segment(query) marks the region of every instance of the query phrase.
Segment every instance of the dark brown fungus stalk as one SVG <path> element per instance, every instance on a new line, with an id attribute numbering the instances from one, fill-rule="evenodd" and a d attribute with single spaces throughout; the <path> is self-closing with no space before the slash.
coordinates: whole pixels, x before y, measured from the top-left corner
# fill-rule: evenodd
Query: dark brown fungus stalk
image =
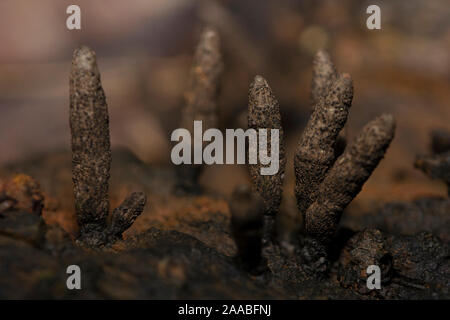
<path id="1" fill-rule="evenodd" d="M 110 236 L 118 238 L 122 238 L 122 233 L 129 229 L 139 215 L 143 212 L 146 202 L 146 197 L 144 193 L 140 192 L 134 192 L 125 199 L 119 207 L 118 207 L 112 212 L 110 225 L 107 232 Z"/>
<path id="2" fill-rule="evenodd" d="M 76 216 L 82 233 L 88 233 L 92 231 L 104 231 L 109 210 L 108 189 L 108 183 L 110 175 L 111 152 L 110 148 L 109 119 L 106 98 L 101 84 L 100 75 L 96 61 L 95 53 L 89 48 L 83 46 L 74 51 L 70 81 L 70 120 L 72 151 L 72 166 Z"/>
<path id="3" fill-rule="evenodd" d="M 297 148 L 294 160 L 294 164 L 296 180 L 295 191 L 298 209 L 304 217 L 307 209 L 310 205 L 315 200 L 318 188 L 330 167 L 332 166 L 336 158 L 335 151 L 336 141 L 339 133 L 344 126 L 346 122 L 353 95 L 353 87 L 351 77 L 347 74 L 343 74 L 334 82 L 327 95 L 324 99 L 319 100 L 308 122 L 300 140 Z"/>
<path id="4" fill-rule="evenodd" d="M 187 89 L 185 93 L 185 106 L 182 112 L 181 127 L 189 130 L 193 136 L 193 127 L 194 121 L 202 121 L 202 126 L 203 132 L 210 128 L 217 128 L 218 124 L 217 113 L 217 100 L 219 92 L 220 79 L 223 69 L 223 65 L 220 47 L 220 40 L 218 32 L 214 29 L 210 27 L 206 27 L 202 33 L 195 54 L 189 77 Z M 189 191 L 195 188 L 202 166 L 197 165 L 191 166 L 180 166 L 178 172 L 181 182 L 181 187 Z"/>
<path id="5" fill-rule="evenodd" d="M 231 215 L 231 229 L 237 248 L 237 254 L 236 258 L 238 262 L 245 270 L 255 274 L 261 272 L 264 268 L 262 254 L 263 216 L 263 203 L 261 197 L 256 193 L 251 192 L 250 188 L 243 186 L 236 189 L 233 193 L 232 198 L 229 204 Z"/>
<path id="6" fill-rule="evenodd" d="M 107 219 L 109 212 L 108 188 L 109 184 L 111 158 L 108 109 L 104 92 L 101 84 L 100 75 L 97 65 L 95 52 L 87 47 L 83 46 L 74 51 L 70 79 L 70 119 L 72 154 L 72 168 L 76 216 L 80 227 L 80 240 L 86 244 L 95 246 L 104 244 L 107 230 Z M 135 207 L 127 201 L 126 206 Z"/>
<path id="7" fill-rule="evenodd" d="M 320 50 L 316 54 L 313 63 L 313 70 L 311 86 L 311 100 L 313 108 L 323 99 L 325 99 L 336 80 L 338 79 L 339 75 L 334 65 L 328 52 Z M 335 157 L 337 158 L 344 150 L 346 146 L 346 139 L 347 131 L 345 126 L 340 132 L 338 136 L 334 147 L 335 151 Z"/>
<path id="8" fill-rule="evenodd" d="M 279 157 L 273 161 L 278 161 L 278 171 L 273 175 L 261 175 L 261 169 L 267 165 L 258 160 L 256 164 L 249 164 L 249 170 L 254 190 L 258 192 L 264 201 L 264 214 L 269 217 L 266 218 L 267 229 L 270 234 L 273 230 L 273 217 L 278 213 L 282 198 L 283 183 L 286 163 L 285 152 L 284 132 L 282 126 L 279 104 L 267 82 L 262 76 L 257 75 L 250 86 L 249 93 L 248 120 L 248 128 L 255 129 L 257 133 L 262 129 L 267 129 L 267 155 L 272 155 L 272 147 L 276 147 L 272 142 L 271 129 L 278 129 L 278 151 Z M 259 147 L 256 154 L 261 154 L 261 148 Z M 258 140 L 260 143 L 260 136 L 258 135 Z M 249 148 L 253 148 L 250 144 Z"/>
<path id="9" fill-rule="evenodd" d="M 182 125 L 186 128 L 192 128 L 194 120 L 202 120 L 204 130 L 217 127 L 217 99 L 219 88 L 220 77 L 223 69 L 222 58 L 220 50 L 220 39 L 216 30 L 212 28 L 208 27 L 202 32 L 195 54 L 189 77 L 188 88 L 185 94 L 186 105 L 183 111 Z"/>
<path id="10" fill-rule="evenodd" d="M 311 101 L 313 106 L 317 105 L 321 99 L 324 99 L 327 95 L 334 82 L 338 79 L 338 73 L 332 61 L 330 56 L 327 52 L 323 51 L 318 51 L 314 58 L 313 65 L 313 73 L 311 85 Z"/>
<path id="11" fill-rule="evenodd" d="M 315 201 L 311 205 L 306 212 L 305 219 L 305 225 L 307 234 L 324 243 L 328 243 L 335 233 L 337 229 L 342 212 L 345 208 L 360 191 L 363 185 L 381 160 L 394 136 L 395 128 L 395 121 L 393 115 L 382 115 L 369 123 L 365 126 L 353 142 L 336 161 L 319 187 Z"/>

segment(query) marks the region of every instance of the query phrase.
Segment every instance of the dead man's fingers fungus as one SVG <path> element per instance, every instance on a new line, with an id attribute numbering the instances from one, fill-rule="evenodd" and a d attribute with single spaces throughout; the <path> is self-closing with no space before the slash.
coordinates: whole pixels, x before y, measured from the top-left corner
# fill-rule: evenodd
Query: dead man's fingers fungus
<path id="1" fill-rule="evenodd" d="M 319 187 L 316 199 L 306 211 L 305 220 L 305 227 L 307 234 L 326 243 L 332 238 L 337 229 L 342 212 L 346 207 L 360 191 L 362 187 L 378 164 L 383 157 L 388 147 L 394 136 L 395 130 L 395 118 L 391 115 L 385 114 L 368 123 L 362 130 L 353 142 L 336 161 Z"/>
<path id="2" fill-rule="evenodd" d="M 258 132 L 259 129 L 267 129 L 267 155 L 272 154 L 274 147 L 278 149 L 278 159 L 273 160 L 278 162 L 278 171 L 272 175 L 262 175 L 260 169 L 266 165 L 259 161 L 255 164 L 249 164 L 249 169 L 254 191 L 258 191 L 264 202 L 264 214 L 273 216 L 277 214 L 281 203 L 283 182 L 286 162 L 285 155 L 285 149 L 284 134 L 282 126 L 279 104 L 266 80 L 261 76 L 257 75 L 250 86 L 249 93 L 248 118 L 248 128 L 254 129 Z M 274 142 L 278 145 L 271 144 L 271 129 L 278 129 L 278 140 Z M 249 145 L 249 148 L 259 148 L 255 145 Z M 249 149 L 248 152 L 253 151 Z M 260 152 L 262 150 L 256 149 Z"/>
<path id="3" fill-rule="evenodd" d="M 70 124 L 71 132 L 73 184 L 74 188 L 75 208 L 78 222 L 81 228 L 81 233 L 93 231 L 102 231 L 105 227 L 109 210 L 108 189 L 108 184 L 110 173 L 111 154 L 110 145 L 108 109 L 104 92 L 102 87 L 95 52 L 84 45 L 74 51 L 70 79 Z"/>
<path id="4" fill-rule="evenodd" d="M 80 229 L 79 242 L 92 247 L 101 246 L 119 239 L 124 231 L 129 228 L 136 218 L 143 210 L 145 203 L 145 195 L 141 193 L 134 193 L 125 200 L 122 205 L 113 212 L 112 223 L 108 226 L 107 220 L 109 213 L 109 202 L 108 191 L 110 174 L 111 156 L 108 107 L 102 85 L 94 51 L 83 45 L 74 51 L 70 76 L 70 119 L 72 158 L 72 178 L 73 182 L 76 214 Z"/>
<path id="5" fill-rule="evenodd" d="M 338 135 L 346 123 L 353 96 L 353 86 L 351 77 L 347 74 L 343 74 L 334 82 L 325 98 L 318 101 L 301 137 L 295 153 L 294 164 L 296 181 L 295 186 L 295 192 L 297 200 L 297 205 L 299 210 L 303 216 L 310 205 L 315 200 L 318 188 L 330 168 L 333 164 L 336 158 L 335 151 L 335 147 Z"/>
<path id="6" fill-rule="evenodd" d="M 220 44 L 220 38 L 218 33 L 214 28 L 206 27 L 202 32 L 194 57 L 189 76 L 187 87 L 185 94 L 185 104 L 182 110 L 182 116 L 180 126 L 189 130 L 193 136 L 193 127 L 194 121 L 202 121 L 202 129 L 205 130 L 218 127 L 218 107 L 217 102 L 219 93 L 221 76 L 223 69 L 223 65 Z M 177 173 L 180 179 L 180 188 L 191 192 L 196 189 L 198 178 L 202 171 L 202 165 L 193 165 L 188 167 L 178 167 Z"/>

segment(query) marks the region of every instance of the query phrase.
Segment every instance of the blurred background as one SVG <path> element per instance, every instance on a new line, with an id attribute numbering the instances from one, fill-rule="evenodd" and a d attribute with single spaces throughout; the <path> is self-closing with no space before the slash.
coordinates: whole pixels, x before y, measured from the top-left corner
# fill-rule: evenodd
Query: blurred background
<path id="1" fill-rule="evenodd" d="M 397 134 L 385 158 L 357 199 L 369 201 L 410 200 L 420 195 L 446 195 L 445 185 L 429 179 L 413 168 L 415 154 L 429 152 L 429 136 L 432 129 L 450 129 L 450 8 L 448 0 L 369 1 L 349 0 L 221 0 L 94 0 L 71 1 L 59 0 L 0 0 L 0 165 L 17 161 L 35 154 L 70 148 L 68 80 L 73 49 L 84 43 L 96 51 L 110 113 L 112 146 L 126 146 L 148 164 L 170 164 L 170 134 L 178 125 L 191 60 L 202 27 L 208 24 L 215 26 L 221 34 L 225 69 L 219 103 L 221 128 L 246 127 L 247 88 L 256 74 L 261 74 L 268 80 L 279 101 L 288 144 L 287 193 L 293 194 L 293 152 L 311 110 L 309 94 L 313 54 L 320 49 L 329 50 L 339 71 L 351 73 L 354 81 L 355 94 L 348 124 L 348 138 L 353 138 L 365 123 L 384 112 L 393 113 L 397 119 Z M 246 168 L 242 166 L 209 166 L 201 178 L 203 185 L 213 192 L 229 194 L 237 184 L 247 181 Z M 66 8 L 71 4 L 80 5 L 82 30 L 69 31 L 66 27 Z M 366 9 L 371 3 L 381 6 L 381 30 L 367 30 L 366 25 Z"/>

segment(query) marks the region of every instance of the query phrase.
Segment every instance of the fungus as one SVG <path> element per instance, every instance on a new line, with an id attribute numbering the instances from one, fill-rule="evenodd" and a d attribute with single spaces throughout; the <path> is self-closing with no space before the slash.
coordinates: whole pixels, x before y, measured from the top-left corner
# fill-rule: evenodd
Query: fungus
<path id="1" fill-rule="evenodd" d="M 263 211 L 264 211 L 268 234 L 265 238 L 269 237 L 273 230 L 273 226 L 274 216 L 278 213 L 282 198 L 283 184 L 286 163 L 285 152 L 284 134 L 282 126 L 279 104 L 266 80 L 258 74 L 250 85 L 249 94 L 248 119 L 248 127 L 257 130 L 262 129 L 278 129 L 278 148 L 279 156 L 277 160 L 279 161 L 278 172 L 273 175 L 260 175 L 260 169 L 264 164 L 260 162 L 255 164 L 249 164 L 249 169 L 252 182 L 253 188 L 262 197 L 264 205 Z M 267 147 L 267 153 L 272 152 L 273 144 Z M 268 131 L 267 141 L 271 140 L 271 136 Z M 250 145 L 249 148 L 258 147 Z"/>
<path id="2" fill-rule="evenodd" d="M 320 100 L 324 99 L 327 95 L 331 87 L 338 77 L 338 73 L 333 63 L 332 63 L 330 55 L 324 51 L 319 51 L 315 56 L 313 63 L 313 72 L 311 86 L 311 101 L 313 106 L 317 105 Z"/>
<path id="3" fill-rule="evenodd" d="M 314 237 L 325 243 L 329 242 L 337 230 L 340 218 L 342 213 L 345 208 L 360 191 L 362 187 L 378 164 L 383 157 L 387 148 L 394 137 L 395 127 L 395 121 L 392 115 L 385 114 L 373 120 L 366 125 L 355 139 L 352 144 L 347 147 L 344 152 L 336 161 L 320 185 L 315 200 L 307 210 L 305 216 L 305 227 L 307 234 Z"/>
<path id="4" fill-rule="evenodd" d="M 136 218 L 143 210 L 145 202 L 145 194 L 133 194 L 124 201 L 122 205 L 113 212 L 112 225 L 108 226 L 107 220 L 109 213 L 109 205 L 108 192 L 110 173 L 111 157 L 108 109 L 104 92 L 101 83 L 100 75 L 97 65 L 95 53 L 89 47 L 83 46 L 74 51 L 70 79 L 70 118 L 72 157 L 72 178 L 73 182 L 76 214 L 80 228 L 79 243 L 93 247 L 104 245 L 108 242 L 112 242 L 121 237 L 122 232 L 132 224 Z"/>
<path id="5" fill-rule="evenodd" d="M 283 128 L 282 128 L 280 111 L 278 102 L 264 77 L 257 75 L 250 86 L 249 95 L 248 128 L 257 129 L 279 129 L 279 171 L 274 175 L 266 175 L 264 176 L 260 174 L 260 169 L 263 164 L 259 163 L 253 165 L 249 165 L 250 174 L 252 178 L 253 185 L 264 200 L 264 213 L 267 215 L 274 215 L 278 212 L 281 201 L 283 183 L 286 159 L 285 158 L 285 149 Z M 267 152 L 272 152 L 269 147 Z"/>
<path id="6" fill-rule="evenodd" d="M 308 122 L 300 140 L 295 155 L 294 162 L 295 174 L 296 178 L 295 191 L 298 209 L 305 219 L 306 210 L 315 200 L 319 185 L 325 177 L 327 172 L 334 162 L 336 158 L 335 149 L 336 141 L 339 133 L 344 126 L 346 122 L 353 95 L 353 87 L 351 78 L 347 73 L 340 76 L 333 84 L 324 99 L 320 99 L 314 110 Z"/>
<path id="7" fill-rule="evenodd" d="M 218 124 L 217 112 L 217 100 L 219 92 L 220 79 L 223 68 L 223 64 L 220 49 L 220 40 L 218 32 L 214 28 L 206 27 L 202 33 L 194 57 L 193 63 L 191 68 L 186 92 L 185 93 L 185 105 L 182 111 L 181 128 L 187 128 L 193 136 L 193 125 L 195 120 L 202 121 L 203 129 L 217 128 Z M 177 167 L 177 173 L 180 179 L 180 183 L 179 187 L 184 190 L 192 192 L 197 188 L 198 178 L 203 168 L 200 164 L 199 165 L 183 166 Z M 201 146 L 196 147 L 201 150 Z M 194 153 L 196 149 L 194 144 Z"/>

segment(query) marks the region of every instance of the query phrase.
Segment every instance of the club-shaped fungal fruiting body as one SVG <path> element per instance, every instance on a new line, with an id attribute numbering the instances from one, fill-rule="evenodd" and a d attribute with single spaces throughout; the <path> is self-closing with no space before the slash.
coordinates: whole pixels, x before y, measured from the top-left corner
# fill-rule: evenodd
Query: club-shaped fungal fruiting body
<path id="1" fill-rule="evenodd" d="M 351 78 L 347 73 L 340 76 L 334 81 L 325 97 L 317 103 L 298 144 L 294 160 L 295 174 L 296 178 L 295 191 L 297 199 L 297 203 L 300 213 L 304 216 L 309 205 L 314 202 L 320 184 L 323 180 L 328 170 L 332 165 L 336 159 L 335 146 L 339 134 L 346 122 L 353 95 L 353 87 Z"/>
<path id="2" fill-rule="evenodd" d="M 111 224 L 108 225 L 109 207 L 108 191 L 110 174 L 111 156 L 108 109 L 102 85 L 94 51 L 84 45 L 74 51 L 70 76 L 70 120 L 72 155 L 72 175 L 75 203 L 75 210 L 80 229 L 78 243 L 91 247 L 98 247 L 112 242 L 121 237 L 123 232 L 130 227 L 143 210 L 147 197 L 142 193 L 132 193 L 112 214 Z"/>
<path id="3" fill-rule="evenodd" d="M 334 65 L 328 52 L 321 50 L 316 53 L 313 62 L 313 71 L 311 83 L 311 103 L 313 113 L 315 107 L 319 102 L 327 97 L 334 83 L 339 78 L 339 74 Z M 347 129 L 346 126 L 340 131 L 334 147 L 336 157 L 342 154 L 346 146 L 347 140 Z"/>
<path id="4" fill-rule="evenodd" d="M 278 141 L 274 142 L 278 145 L 278 159 L 274 160 L 279 162 L 278 167 L 278 172 L 272 175 L 261 175 L 260 169 L 264 165 L 260 162 L 256 164 L 249 164 L 249 170 L 254 190 L 262 197 L 264 206 L 263 210 L 266 217 L 266 224 L 273 224 L 274 218 L 278 212 L 282 197 L 283 185 L 286 161 L 285 154 L 284 132 L 282 126 L 279 104 L 266 80 L 258 74 L 254 79 L 250 86 L 249 93 L 248 116 L 248 127 L 256 130 L 263 129 L 267 129 L 267 152 L 270 153 L 275 151 L 270 149 L 276 144 L 272 144 L 271 129 L 278 129 Z M 272 232 L 273 227 L 269 227 L 267 231 Z M 272 236 L 269 233 L 265 238 Z M 249 145 L 249 148 L 256 147 Z"/>
<path id="5" fill-rule="evenodd" d="M 220 80 L 223 68 L 222 56 L 220 49 L 220 38 L 218 33 L 213 27 L 206 27 L 202 32 L 194 57 L 185 94 L 185 104 L 182 110 L 182 116 L 180 126 L 189 130 L 193 134 L 193 127 L 194 121 L 202 121 L 203 131 L 212 128 L 217 128 L 218 122 L 217 100 L 220 86 Z M 180 182 L 179 188 L 188 192 L 195 192 L 198 188 L 198 179 L 203 167 L 202 165 L 178 166 L 177 171 Z"/>

